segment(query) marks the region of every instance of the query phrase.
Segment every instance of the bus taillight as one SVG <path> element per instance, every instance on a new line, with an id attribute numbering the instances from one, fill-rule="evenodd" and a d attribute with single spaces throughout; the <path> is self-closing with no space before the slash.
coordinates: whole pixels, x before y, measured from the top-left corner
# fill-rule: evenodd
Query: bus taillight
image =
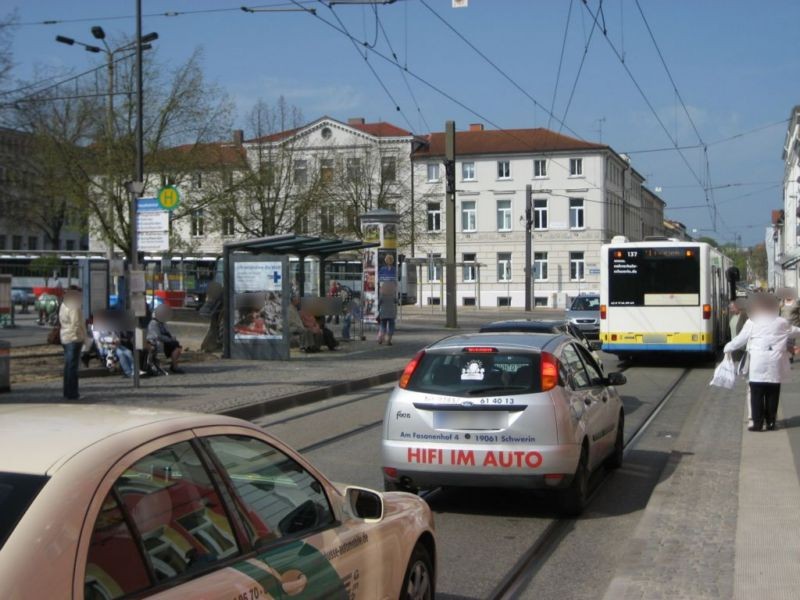
<path id="1" fill-rule="evenodd" d="M 602 304 L 600 306 L 600 316 L 601 320 L 605 320 L 607 316 L 607 309 L 606 305 Z"/>
<path id="2" fill-rule="evenodd" d="M 704 304 L 703 306 L 703 310 L 702 314 L 704 320 L 709 320 L 711 317 L 711 305 L 709 304 Z"/>

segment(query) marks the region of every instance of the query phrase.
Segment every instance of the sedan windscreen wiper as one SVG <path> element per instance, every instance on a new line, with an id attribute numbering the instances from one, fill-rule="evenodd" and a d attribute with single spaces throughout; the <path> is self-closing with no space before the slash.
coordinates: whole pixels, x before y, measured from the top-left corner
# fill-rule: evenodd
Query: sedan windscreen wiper
<path id="1" fill-rule="evenodd" d="M 518 386 L 496 386 L 473 389 L 474 390 L 468 390 L 468 395 L 480 395 L 485 394 L 491 392 L 496 392 L 498 391 L 505 392 L 524 391 L 530 388 L 527 386 L 516 385 Z"/>

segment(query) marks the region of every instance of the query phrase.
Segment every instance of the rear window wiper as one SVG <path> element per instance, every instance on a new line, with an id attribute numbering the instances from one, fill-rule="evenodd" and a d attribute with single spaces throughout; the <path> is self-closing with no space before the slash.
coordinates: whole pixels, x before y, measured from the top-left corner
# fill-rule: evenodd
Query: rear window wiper
<path id="1" fill-rule="evenodd" d="M 518 385 L 514 386 L 512 385 L 510 386 L 496 386 L 480 388 L 470 390 L 466 390 L 469 395 L 479 395 L 491 392 L 500 391 L 507 392 L 528 390 L 530 386 L 524 386 Z"/>

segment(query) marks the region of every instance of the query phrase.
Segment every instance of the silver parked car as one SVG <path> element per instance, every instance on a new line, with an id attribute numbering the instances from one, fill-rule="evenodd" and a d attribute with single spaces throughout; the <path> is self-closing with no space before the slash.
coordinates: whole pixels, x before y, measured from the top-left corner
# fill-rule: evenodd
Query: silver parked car
<path id="1" fill-rule="evenodd" d="M 586 294 L 575 297 L 566 312 L 565 317 L 568 321 L 578 327 L 587 338 L 595 339 L 599 338 L 600 322 L 600 299 L 599 295 L 593 294 Z"/>
<path id="2" fill-rule="evenodd" d="M 627 381 L 621 373 L 604 374 L 587 348 L 569 335 L 513 333 L 464 334 L 446 338 L 420 351 L 407 366 L 389 400 L 384 421 L 382 452 L 385 489 L 415 491 L 444 485 L 550 489 L 559 494 L 561 507 L 566 514 L 580 514 L 586 502 L 590 473 L 604 463 L 616 468 L 622 463 L 624 418 L 623 404 L 615 387 Z"/>

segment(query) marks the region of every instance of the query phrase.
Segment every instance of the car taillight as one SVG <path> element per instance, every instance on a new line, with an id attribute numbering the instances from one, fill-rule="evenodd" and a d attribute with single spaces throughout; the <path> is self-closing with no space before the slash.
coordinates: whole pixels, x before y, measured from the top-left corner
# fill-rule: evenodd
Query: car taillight
<path id="1" fill-rule="evenodd" d="M 607 316 L 607 309 L 606 305 L 601 304 L 600 307 L 600 319 L 605 320 Z"/>
<path id="2" fill-rule="evenodd" d="M 406 389 L 411 378 L 425 353 L 424 350 L 418 352 L 406 366 L 401 376 L 398 384 L 401 389 Z"/>
<path id="3" fill-rule="evenodd" d="M 711 315 L 711 305 L 709 304 L 704 304 L 703 307 L 702 316 L 703 314 L 703 319 L 706 320 L 710 319 Z"/>
<path id="4" fill-rule="evenodd" d="M 558 385 L 558 364 L 556 358 L 551 354 L 545 352 L 541 354 L 540 364 L 541 386 L 541 391 L 548 391 L 554 388 Z"/>

